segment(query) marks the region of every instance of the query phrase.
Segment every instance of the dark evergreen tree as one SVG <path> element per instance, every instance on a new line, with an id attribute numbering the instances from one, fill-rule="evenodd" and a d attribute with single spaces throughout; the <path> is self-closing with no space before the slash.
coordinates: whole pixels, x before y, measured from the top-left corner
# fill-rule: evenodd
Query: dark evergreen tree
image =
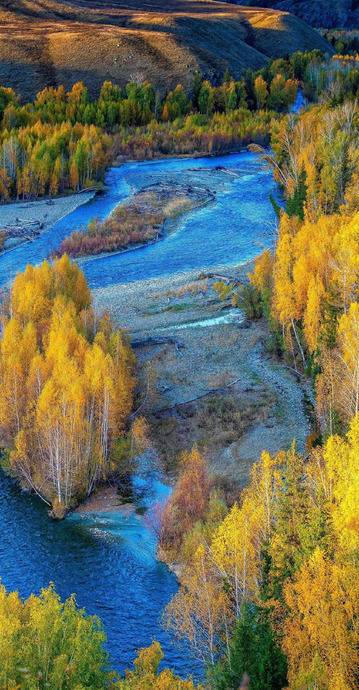
<path id="1" fill-rule="evenodd" d="M 202 80 L 201 76 L 199 72 L 198 71 L 195 75 L 193 83 L 192 92 L 192 98 L 191 98 L 193 105 L 194 108 L 198 110 L 199 109 L 199 105 L 198 101 L 199 95 L 202 85 Z"/>
<path id="2" fill-rule="evenodd" d="M 224 73 L 223 82 L 223 84 L 230 84 L 231 80 L 230 72 L 229 71 L 228 66 Z"/>
<path id="3" fill-rule="evenodd" d="M 239 687 L 245 672 L 249 677 L 251 690 L 280 690 L 287 687 L 287 664 L 278 642 L 262 610 L 247 607 L 244 612 L 243 617 L 238 620 L 231 643 L 230 652 L 230 663 L 222 661 L 217 664 L 212 670 L 215 688 L 219 690 L 228 690 Z"/>
<path id="4" fill-rule="evenodd" d="M 306 180 L 306 173 L 303 168 L 298 178 L 298 182 L 296 186 L 292 197 L 288 197 L 286 207 L 287 212 L 290 217 L 297 216 L 302 222 L 304 219 L 304 204 L 306 200 L 307 191 Z"/>
<path id="5" fill-rule="evenodd" d="M 280 219 L 280 216 L 281 208 L 277 203 L 272 194 L 270 194 L 269 197 L 270 202 L 273 208 L 277 218 Z"/>
<path id="6" fill-rule="evenodd" d="M 252 110 L 256 109 L 256 99 L 255 95 L 254 84 L 255 80 L 253 71 L 250 69 L 248 69 L 245 76 L 245 82 L 246 98 L 249 109 Z"/>

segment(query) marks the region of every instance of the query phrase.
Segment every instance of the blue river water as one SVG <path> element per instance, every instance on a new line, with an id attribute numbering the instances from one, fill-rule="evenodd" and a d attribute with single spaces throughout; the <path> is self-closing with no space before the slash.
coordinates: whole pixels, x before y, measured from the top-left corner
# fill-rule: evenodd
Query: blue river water
<path id="1" fill-rule="evenodd" d="M 272 241 L 271 225 L 274 221 L 274 212 L 269 200 L 269 194 L 277 195 L 278 188 L 269 171 L 261 168 L 257 159 L 250 152 L 215 158 L 187 159 L 175 159 L 141 163 L 129 163 L 109 171 L 106 180 L 109 189 L 72 213 L 32 243 L 23 245 L 0 257 L 0 285 L 5 283 L 18 271 L 23 271 L 28 263 L 36 264 L 59 247 L 61 242 L 71 231 L 87 224 L 90 219 L 96 216 L 102 219 L 122 200 L 131 194 L 131 178 L 147 173 L 149 184 L 153 174 L 166 173 L 169 181 L 172 172 L 190 169 L 209 169 L 222 166 L 235 172 L 238 176 L 217 194 L 217 202 L 201 209 L 186 218 L 177 231 L 165 240 L 135 251 L 81 260 L 81 265 L 91 288 L 105 287 L 114 284 L 131 282 L 146 278 L 166 276 L 192 269 L 201 269 L 215 265 L 242 263 L 259 253 L 261 248 Z"/>
<path id="2" fill-rule="evenodd" d="M 52 581 L 62 599 L 76 592 L 78 604 L 92 614 L 101 616 L 108 638 L 108 647 L 115 667 L 121 672 L 132 663 L 137 649 L 150 644 L 155 637 L 163 646 L 166 664 L 182 675 L 197 674 L 201 669 L 186 648 L 176 648 L 170 636 L 162 628 L 160 622 L 162 611 L 178 587 L 176 579 L 155 557 L 156 540 L 147 527 L 141 511 L 132 510 L 127 516 L 120 513 L 74 514 L 59 524 L 50 520 L 43 505 L 37 498 L 22 493 L 14 481 L 0 474 L 1 527 L 0 534 L 0 577 L 8 590 L 18 590 L 22 598 L 38 592 Z M 149 175 L 159 171 L 168 173 L 189 168 L 211 168 L 220 165 L 236 172 L 238 176 L 219 190 L 216 203 L 202 209 L 187 217 L 177 231 L 165 240 L 136 251 L 81 261 L 82 266 L 91 289 L 146 278 L 170 275 L 191 269 L 202 269 L 215 265 L 241 263 L 251 258 L 272 241 L 272 226 L 275 219 L 268 195 L 278 193 L 269 171 L 263 170 L 256 159 L 248 152 L 216 159 L 170 160 L 147 163 L 132 163 L 109 171 L 107 178 L 108 190 L 74 212 L 32 243 L 24 245 L 0 257 L 0 284 L 4 284 L 28 263 L 36 264 L 49 255 L 72 230 L 86 224 L 94 215 L 103 218 L 123 199 L 131 193 L 131 176 Z M 137 500 L 138 509 L 150 505 L 167 490 L 151 473 L 137 479 L 143 490 Z"/>
<path id="3" fill-rule="evenodd" d="M 125 514 L 109 512 L 70 515 L 65 521 L 55 522 L 48 517 L 43 503 L 35 497 L 21 491 L 16 482 L 0 472 L 1 531 L 0 536 L 0 574 L 7 591 L 17 590 L 25 599 L 33 592 L 37 594 L 52 581 L 57 592 L 63 599 L 75 592 L 78 605 L 86 608 L 87 613 L 100 615 L 108 638 L 108 647 L 114 667 L 122 672 L 132 664 L 138 649 L 150 645 L 154 638 L 161 642 L 166 663 L 183 675 L 200 674 L 200 667 L 187 648 L 177 648 L 160 624 L 161 613 L 171 597 L 178 589 L 177 581 L 164 564 L 156 561 L 156 540 L 142 516 L 142 509 L 170 490 L 154 479 L 153 473 L 137 478 L 137 508 Z"/>

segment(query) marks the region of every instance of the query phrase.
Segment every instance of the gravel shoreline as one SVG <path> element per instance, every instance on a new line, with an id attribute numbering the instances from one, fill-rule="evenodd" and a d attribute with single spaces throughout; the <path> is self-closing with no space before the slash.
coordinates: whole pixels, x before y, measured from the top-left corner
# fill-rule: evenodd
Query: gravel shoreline
<path id="1" fill-rule="evenodd" d="M 31 201 L 17 202 L 0 206 L 0 229 L 10 225 L 14 225 L 21 219 L 20 225 L 26 226 L 26 222 L 30 222 L 39 221 L 41 228 L 41 234 L 49 230 L 57 223 L 75 210 L 89 201 L 95 196 L 96 191 L 89 191 L 78 194 L 74 194 L 69 196 L 50 199 L 44 199 Z M 0 254 L 10 251 L 14 248 L 29 241 L 27 238 L 18 237 L 6 240 L 3 251 Z"/>
<path id="2" fill-rule="evenodd" d="M 100 513 L 115 513 L 120 514 L 125 517 L 127 517 L 133 514 L 135 510 L 135 505 L 132 503 L 125 503 L 121 502 L 117 487 L 102 485 L 81 504 L 75 508 L 72 512 L 82 516 Z"/>
<path id="3" fill-rule="evenodd" d="M 155 331 L 179 326 L 183 324 L 209 318 L 223 311 L 221 303 L 217 300 L 208 310 L 208 301 L 200 295 L 193 301 L 193 305 L 181 311 L 171 310 L 171 294 L 184 291 L 189 285 L 208 280 L 208 276 L 215 276 L 214 280 L 218 280 L 220 276 L 226 279 L 233 278 L 241 282 L 248 282 L 247 274 L 253 270 L 254 261 L 250 260 L 240 265 L 229 266 L 225 265 L 211 266 L 166 276 L 113 285 L 107 287 L 94 289 L 92 293 L 94 306 L 98 310 L 108 310 L 120 326 L 128 331 L 133 335 L 153 335 Z"/>
<path id="4" fill-rule="evenodd" d="M 198 441 L 207 447 L 211 470 L 237 485 L 246 486 L 251 467 L 259 458 L 263 449 L 273 453 L 290 448 L 295 438 L 298 451 L 305 451 L 312 425 L 305 412 L 305 397 L 309 395 L 309 384 L 303 379 L 300 384 L 283 363 L 270 356 L 266 350 L 266 339 L 270 336 L 264 318 L 254 322 L 243 322 L 243 314 L 218 298 L 213 285 L 219 280 L 248 282 L 247 274 L 253 270 L 253 260 L 238 266 L 215 266 L 173 275 L 95 289 L 93 295 L 95 308 L 108 310 L 119 326 L 126 329 L 135 343 L 139 367 L 140 387 L 145 390 L 148 380 L 148 371 L 155 372 L 155 383 L 143 412 L 149 423 L 165 477 L 176 478 L 178 456 Z M 231 416 L 239 415 L 228 429 Z M 221 405 L 230 410 L 221 415 Z"/>

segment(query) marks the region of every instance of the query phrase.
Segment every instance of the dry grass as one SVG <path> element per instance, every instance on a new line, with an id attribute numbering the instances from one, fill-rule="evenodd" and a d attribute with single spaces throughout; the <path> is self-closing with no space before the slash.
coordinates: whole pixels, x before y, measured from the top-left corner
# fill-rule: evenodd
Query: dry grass
<path id="1" fill-rule="evenodd" d="M 237 380 L 237 373 L 235 372 L 224 369 L 219 372 L 215 373 L 210 373 L 208 377 L 208 385 L 209 389 L 215 390 L 223 388 L 224 389 L 231 385 L 233 381 Z"/>
<path id="2" fill-rule="evenodd" d="M 167 218 L 175 219 L 187 211 L 191 210 L 192 204 L 186 198 L 177 197 L 170 200 L 162 209 L 163 215 Z"/>
<path id="3" fill-rule="evenodd" d="M 219 458 L 224 449 L 240 441 L 246 431 L 266 420 L 275 404 L 275 397 L 268 394 L 260 396 L 256 393 L 245 396 L 241 393 L 229 391 L 204 398 L 196 403 L 191 403 L 163 413 L 157 413 L 148 416 L 153 440 L 168 473 L 176 472 L 178 459 L 182 453 L 189 450 L 196 442 L 199 447 L 207 452 L 212 469 L 218 471 L 219 474 L 226 475 L 226 470 L 221 465 Z M 244 474 L 248 475 L 248 467 L 246 463 Z"/>
<path id="4" fill-rule="evenodd" d="M 250 66 L 255 69 L 262 67 L 270 55 L 276 57 L 298 50 L 328 47 L 323 38 L 296 17 L 271 10 L 262 10 L 218 3 L 210 0 L 127 0 L 123 2 L 111 0 L 57 2 L 53 0 L 2 0 L 0 8 L 0 83 L 13 88 L 27 99 L 32 98 L 45 86 L 63 84 L 69 90 L 75 81 L 84 80 L 91 94 L 95 96 L 104 80 L 111 80 L 122 85 L 131 80 L 150 80 L 162 95 L 180 82 L 189 91 L 197 70 L 216 82 L 228 65 L 233 74 L 237 75 Z"/>
<path id="5" fill-rule="evenodd" d="M 208 289 L 208 280 L 198 280 L 190 283 L 185 284 L 174 291 L 167 292 L 167 296 L 171 298 L 180 298 L 186 295 L 198 295 L 199 293 L 206 294 Z"/>

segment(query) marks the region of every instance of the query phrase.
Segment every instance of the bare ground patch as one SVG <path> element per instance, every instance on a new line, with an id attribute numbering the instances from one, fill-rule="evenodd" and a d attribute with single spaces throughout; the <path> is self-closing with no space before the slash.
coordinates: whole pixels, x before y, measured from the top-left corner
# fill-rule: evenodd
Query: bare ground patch
<path id="1" fill-rule="evenodd" d="M 178 456 L 196 442 L 207 451 L 212 471 L 218 476 L 219 483 L 231 481 L 240 486 L 247 484 L 251 467 L 264 449 L 272 453 L 289 448 L 295 438 L 298 450 L 304 451 L 310 427 L 304 408 L 304 390 L 285 366 L 268 355 L 265 347 L 268 332 L 265 320 L 244 324 L 238 311 L 235 320 L 226 323 L 225 319 L 232 313 L 229 307 L 218 302 L 213 286 L 219 275 L 245 280 L 249 266 L 234 268 L 217 267 L 206 273 L 191 272 L 169 278 L 149 280 L 95 291 L 95 303 L 102 308 L 108 307 L 120 324 L 127 325 L 136 344 L 136 353 L 139 361 L 141 389 L 148 392 L 143 409 L 150 425 L 153 440 L 168 475 L 176 476 Z"/>

